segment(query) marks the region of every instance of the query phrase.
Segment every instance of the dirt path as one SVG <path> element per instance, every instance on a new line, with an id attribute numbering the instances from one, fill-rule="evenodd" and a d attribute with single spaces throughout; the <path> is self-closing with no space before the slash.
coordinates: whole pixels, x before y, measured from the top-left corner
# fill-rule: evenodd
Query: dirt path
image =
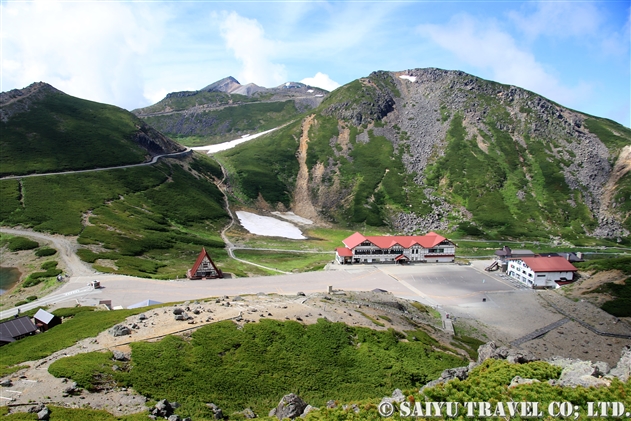
<path id="1" fill-rule="evenodd" d="M 155 164 L 160 158 L 174 158 L 187 155 L 193 152 L 190 148 L 186 148 L 186 150 L 181 152 L 159 155 L 153 157 L 151 161 L 135 164 L 126 165 L 102 168 L 96 168 L 83 170 L 79 170 L 59 172 L 55 172 L 36 174 L 32 174 L 0 177 L 0 180 L 11 179 L 19 179 L 31 177 L 35 177 L 56 175 L 75 174 L 91 172 L 104 171 L 137 167 L 151 165 Z"/>
<path id="2" fill-rule="evenodd" d="M 77 246 L 75 237 L 66 237 L 59 235 L 46 234 L 24 229 L 0 228 L 0 232 L 15 235 L 33 238 L 37 240 L 44 241 L 48 243 L 52 243 L 53 247 L 58 250 L 59 256 L 63 262 L 69 276 L 89 276 L 97 273 L 80 259 L 76 253 Z"/>

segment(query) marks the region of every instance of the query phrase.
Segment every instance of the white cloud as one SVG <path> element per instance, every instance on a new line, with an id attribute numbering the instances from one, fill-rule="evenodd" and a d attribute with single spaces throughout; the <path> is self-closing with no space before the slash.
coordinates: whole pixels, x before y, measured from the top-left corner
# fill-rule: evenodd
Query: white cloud
<path id="1" fill-rule="evenodd" d="M 535 38 L 541 35 L 553 36 L 558 38 L 577 37 L 583 37 L 596 34 L 604 19 L 596 5 L 588 2 L 532 2 L 525 5 L 525 9 L 534 9 L 533 13 L 511 11 L 508 16 L 518 29 L 530 37 Z"/>
<path id="2" fill-rule="evenodd" d="M 243 17 L 234 12 L 226 13 L 220 26 L 221 34 L 226 43 L 226 47 L 234 52 L 234 56 L 243 64 L 240 74 L 236 76 L 241 84 L 254 83 L 267 87 L 277 86 L 287 81 L 287 73 L 283 64 L 272 63 L 272 59 L 278 54 L 279 46 L 277 42 L 266 38 L 262 25 L 256 20 Z"/>
<path id="3" fill-rule="evenodd" d="M 333 80 L 326 74 L 317 71 L 316 76 L 303 79 L 299 82 L 312 86 L 317 87 L 324 89 L 328 91 L 332 91 L 341 86 L 339 83 Z"/>
<path id="4" fill-rule="evenodd" d="M 153 9 L 149 14 L 144 6 L 134 6 L 122 3 L 99 3 L 93 2 L 77 3 L 36 2 L 6 4 L 1 7 L 4 15 L 2 33 L 3 50 L 2 65 L 2 90 L 24 87 L 35 81 L 44 81 L 71 95 L 130 108 L 144 102 L 142 72 L 142 60 L 160 40 L 161 34 L 159 29 L 165 17 Z"/>
<path id="5" fill-rule="evenodd" d="M 586 84 L 572 87 L 564 86 L 555 75 L 549 72 L 542 63 L 538 62 L 533 54 L 519 47 L 512 36 L 498 27 L 494 22 L 489 21 L 481 22 L 468 15 L 458 15 L 445 25 L 424 24 L 417 27 L 418 33 L 430 39 L 445 50 L 449 51 L 466 64 L 491 73 L 490 77 L 499 82 L 514 85 L 531 90 L 561 103 L 572 105 L 587 95 L 590 89 Z"/>

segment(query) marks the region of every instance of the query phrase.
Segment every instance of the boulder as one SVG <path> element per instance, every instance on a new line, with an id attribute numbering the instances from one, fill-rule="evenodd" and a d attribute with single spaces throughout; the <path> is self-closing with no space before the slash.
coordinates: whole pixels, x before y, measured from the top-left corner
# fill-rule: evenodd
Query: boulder
<path id="1" fill-rule="evenodd" d="M 185 312 L 184 311 L 182 308 L 180 308 L 177 307 L 173 309 L 173 314 L 175 315 L 179 315 Z"/>
<path id="2" fill-rule="evenodd" d="M 127 326 L 121 325 L 116 325 L 110 329 L 109 333 L 115 337 L 130 335 L 131 334 L 131 330 Z"/>
<path id="3" fill-rule="evenodd" d="M 30 413 L 38 413 L 47 407 L 42 403 L 38 404 L 38 405 L 30 407 L 27 412 Z"/>
<path id="4" fill-rule="evenodd" d="M 13 385 L 12 380 L 10 379 L 5 379 L 1 381 L 0 382 L 0 386 L 5 387 L 12 387 Z"/>
<path id="5" fill-rule="evenodd" d="M 156 416 L 156 417 L 167 418 L 173 414 L 173 408 L 171 404 L 165 399 L 158 402 L 150 412 L 150 414 Z"/>
<path id="6" fill-rule="evenodd" d="M 177 314 L 173 317 L 175 317 L 175 320 L 184 321 L 188 319 L 188 315 L 184 312 L 179 313 L 181 314 Z"/>
<path id="7" fill-rule="evenodd" d="M 337 404 L 335 400 L 328 400 L 326 404 L 327 408 L 332 409 L 337 407 Z"/>
<path id="8" fill-rule="evenodd" d="M 609 379 L 601 378 L 597 377 L 600 372 L 590 361 L 586 361 L 565 359 L 553 359 L 550 364 L 564 367 L 559 380 L 549 380 L 549 384 L 567 387 L 577 387 L 575 386 L 592 387 L 609 386 L 611 382 Z"/>
<path id="9" fill-rule="evenodd" d="M 483 363 L 486 359 L 499 359 L 506 360 L 511 363 L 516 363 L 521 364 L 539 360 L 535 355 L 528 351 L 504 347 L 505 346 L 499 347 L 492 341 L 478 347 L 478 357 L 476 365 Z"/>
<path id="10" fill-rule="evenodd" d="M 70 386 L 66 387 L 63 391 L 63 393 L 68 394 L 68 395 L 73 394 L 77 392 L 79 388 L 78 384 L 75 382 L 73 382 Z"/>
<path id="11" fill-rule="evenodd" d="M 445 370 L 441 373 L 441 377 L 445 382 L 457 378 L 460 380 L 464 380 L 468 378 L 469 370 L 469 366 L 465 367 L 459 367 Z"/>
<path id="12" fill-rule="evenodd" d="M 173 414 L 166 419 L 169 421 L 182 421 L 181 417 L 179 415 Z"/>
<path id="13" fill-rule="evenodd" d="M 526 384 L 539 383 L 540 381 L 536 379 L 531 379 L 523 378 L 519 376 L 515 376 L 511 381 L 509 388 L 512 388 L 521 385 Z"/>
<path id="14" fill-rule="evenodd" d="M 480 346 L 478 349 L 478 355 L 477 364 L 481 364 L 482 363 L 486 360 L 490 358 L 493 358 L 494 352 L 495 352 L 497 348 L 496 343 L 492 341 Z"/>
<path id="15" fill-rule="evenodd" d="M 627 382 L 631 376 L 631 347 L 627 346 L 623 348 L 620 359 L 615 367 L 609 371 L 608 375 L 612 377 L 617 377 L 623 382 Z"/>
<path id="16" fill-rule="evenodd" d="M 307 405 L 304 410 L 302 414 L 301 413 L 301 417 L 304 417 L 311 412 L 319 410 L 319 408 L 311 406 L 312 405 Z"/>
<path id="17" fill-rule="evenodd" d="M 113 352 L 113 356 L 112 358 L 117 361 L 129 361 L 130 357 L 130 354 L 122 352 L 123 351 L 114 350 Z"/>
<path id="18" fill-rule="evenodd" d="M 242 415 L 243 415 L 244 418 L 248 419 L 252 419 L 257 418 L 257 416 L 250 408 L 246 408 L 246 409 L 238 413 Z"/>
<path id="19" fill-rule="evenodd" d="M 395 389 L 392 395 L 392 399 L 396 400 L 394 401 L 400 403 L 404 401 L 405 401 L 406 397 L 400 389 Z"/>
<path id="20" fill-rule="evenodd" d="M 212 403 L 207 403 L 206 406 L 211 409 L 211 410 L 213 413 L 213 417 L 218 420 L 224 418 L 223 412 L 221 408 L 219 408 L 216 404 Z"/>
<path id="21" fill-rule="evenodd" d="M 292 393 L 287 395 L 282 398 L 277 407 L 270 412 L 269 416 L 276 416 L 280 420 L 287 418 L 294 419 L 300 416 L 304 411 L 307 405 L 300 397 Z"/>
<path id="22" fill-rule="evenodd" d="M 38 420 L 49 420 L 50 416 L 50 410 L 46 407 L 43 408 L 43 409 L 38 412 L 37 413 Z"/>

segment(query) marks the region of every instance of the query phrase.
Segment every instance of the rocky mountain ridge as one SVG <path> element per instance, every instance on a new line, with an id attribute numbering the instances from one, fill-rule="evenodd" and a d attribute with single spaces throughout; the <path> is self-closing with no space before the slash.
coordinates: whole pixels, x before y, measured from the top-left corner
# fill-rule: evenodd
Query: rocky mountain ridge
<path id="1" fill-rule="evenodd" d="M 631 130 L 614 122 L 571 110 L 527 90 L 482 79 L 462 72 L 429 68 L 392 72 L 378 71 L 333 91 L 310 116 L 312 122 L 307 151 L 309 195 L 312 204 L 324 218 L 336 222 L 367 223 L 373 225 L 388 225 L 397 231 L 422 232 L 433 229 L 498 232 L 512 237 L 558 235 L 573 238 L 583 235 L 622 240 L 631 232 Z M 296 192 L 298 174 L 292 170 L 270 171 L 267 175 L 283 182 L 289 197 L 305 196 Z M 258 141 L 258 149 L 277 147 L 280 136 L 294 136 L 296 151 L 302 135 L 296 124 L 290 132 L 273 134 L 276 140 Z M 286 200 L 282 206 L 298 209 L 311 207 Z M 376 161 L 376 154 L 390 154 L 390 160 Z M 230 153 L 238 167 L 238 153 Z"/>
<path id="2" fill-rule="evenodd" d="M 298 82 L 289 82 L 273 88 L 266 88 L 251 83 L 242 86 L 234 77 L 227 77 L 196 91 L 170 92 L 164 99 L 151 106 L 134 110 L 135 114 L 166 135 L 175 137 L 194 146 L 203 144 L 218 143 L 236 138 L 245 134 L 251 134 L 277 127 L 305 112 L 318 106 L 326 95 L 327 91 Z"/>

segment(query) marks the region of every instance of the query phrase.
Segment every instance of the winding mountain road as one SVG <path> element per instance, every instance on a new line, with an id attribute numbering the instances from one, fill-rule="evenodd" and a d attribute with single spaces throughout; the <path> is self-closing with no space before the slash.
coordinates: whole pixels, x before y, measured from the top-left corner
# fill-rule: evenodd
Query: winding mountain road
<path id="1" fill-rule="evenodd" d="M 18 179 L 34 177 L 57 175 L 75 174 L 91 172 L 104 171 L 137 167 L 151 165 L 155 164 L 160 158 L 174 158 L 184 156 L 191 154 L 193 150 L 187 147 L 185 151 L 174 153 L 158 155 L 154 156 L 151 161 L 135 164 L 124 165 L 111 167 L 87 169 L 83 170 L 77 170 L 58 172 L 42 173 L 0 177 L 0 180 Z"/>

